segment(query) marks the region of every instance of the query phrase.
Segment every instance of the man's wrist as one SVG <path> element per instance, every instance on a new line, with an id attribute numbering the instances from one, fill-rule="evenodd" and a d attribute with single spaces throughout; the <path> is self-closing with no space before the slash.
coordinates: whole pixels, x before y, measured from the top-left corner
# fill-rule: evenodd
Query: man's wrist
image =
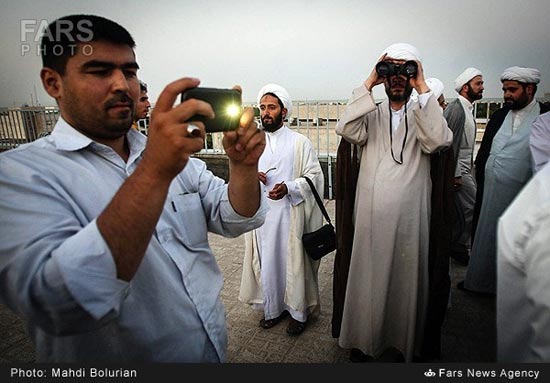
<path id="1" fill-rule="evenodd" d="M 371 92 L 373 87 L 373 83 L 368 80 L 365 80 L 364 83 L 363 83 L 366 89 L 369 93 Z"/>

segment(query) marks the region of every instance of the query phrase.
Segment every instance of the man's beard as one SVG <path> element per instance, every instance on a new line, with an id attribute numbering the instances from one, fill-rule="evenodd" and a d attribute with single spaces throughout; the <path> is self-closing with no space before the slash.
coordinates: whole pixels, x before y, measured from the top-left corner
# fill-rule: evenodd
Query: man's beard
<path id="1" fill-rule="evenodd" d="M 474 92 L 472 88 L 468 85 L 468 87 L 467 96 L 469 100 L 474 101 L 480 100 L 482 97 L 482 91 L 480 92 Z"/>
<path id="2" fill-rule="evenodd" d="M 518 110 L 522 109 L 529 104 L 529 100 L 526 93 L 525 95 L 525 93 L 516 100 L 511 99 L 505 100 L 505 107 L 511 110 Z"/>
<path id="3" fill-rule="evenodd" d="M 282 125 L 283 117 L 281 112 L 277 116 L 273 117 L 268 117 L 266 116 L 262 117 L 262 125 L 265 131 L 269 132 L 273 132 L 279 129 Z M 265 122 L 268 118 L 271 122 Z"/>
<path id="4" fill-rule="evenodd" d="M 101 108 L 95 109 L 89 108 L 83 101 L 67 90 L 68 100 L 65 105 L 66 112 L 75 128 L 85 134 L 85 135 L 94 139 L 110 139 L 117 138 L 126 134 L 132 124 L 135 113 L 135 105 L 133 100 L 126 94 L 117 94 L 102 105 Z M 128 110 L 122 110 L 116 114 L 110 109 L 118 103 L 124 103 L 128 104 Z"/>
<path id="5" fill-rule="evenodd" d="M 109 99 L 105 104 L 106 116 L 109 112 L 109 109 L 117 103 L 121 102 L 129 104 L 130 112 L 123 111 L 119 112 L 117 116 L 113 119 L 107 119 L 104 123 L 107 128 L 112 131 L 115 136 L 122 132 L 126 131 L 130 128 L 133 121 L 135 120 L 137 109 L 136 103 L 126 94 L 116 94 L 113 98 Z"/>
<path id="6" fill-rule="evenodd" d="M 390 79 L 386 81 L 386 86 L 385 90 L 388 97 L 390 101 L 395 102 L 406 102 L 409 98 L 412 92 L 412 88 L 408 80 L 403 81 L 395 79 Z M 398 83 L 404 86 L 404 91 L 394 92 L 392 89 L 393 85 Z"/>

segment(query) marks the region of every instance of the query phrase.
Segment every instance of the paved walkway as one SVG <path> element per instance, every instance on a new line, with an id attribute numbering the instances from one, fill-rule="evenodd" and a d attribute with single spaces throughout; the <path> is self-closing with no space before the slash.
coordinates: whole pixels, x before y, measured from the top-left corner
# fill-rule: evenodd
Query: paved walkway
<path id="1" fill-rule="evenodd" d="M 228 239 L 212 234 L 210 240 L 213 251 L 216 255 L 225 280 L 222 296 L 227 313 L 229 339 L 227 361 L 233 363 L 268 362 L 289 363 L 309 363 L 313 362 L 334 363 L 348 363 L 349 350 L 338 348 L 337 340 L 331 337 L 332 289 L 332 271 L 334 254 L 326 256 L 320 263 L 319 278 L 322 312 L 319 318 L 309 324 L 305 331 L 298 337 L 290 337 L 285 333 L 287 320 L 268 330 L 261 329 L 258 324 L 263 315 L 238 301 L 244 245 L 244 238 Z M 452 285 L 451 300 L 443 330 L 442 351 L 442 362 L 493 362 L 495 353 L 495 298 L 470 295 L 455 288 L 457 282 L 463 279 L 466 267 L 452 264 Z M 0 304 L 0 362 L 6 363 L 23 362 L 30 362 L 34 360 L 33 348 L 26 335 L 24 324 L 6 308 Z M 330 215 L 334 217 L 334 201 L 329 201 L 327 207 Z"/>

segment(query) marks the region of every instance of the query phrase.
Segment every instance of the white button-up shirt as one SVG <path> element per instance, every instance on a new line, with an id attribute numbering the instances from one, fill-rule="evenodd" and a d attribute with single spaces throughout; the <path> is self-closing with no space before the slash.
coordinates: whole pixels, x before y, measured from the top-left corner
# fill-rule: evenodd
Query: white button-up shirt
<path id="1" fill-rule="evenodd" d="M 172 182 L 162 213 L 138 271 L 130 282 L 117 279 L 115 265 L 110 250 L 97 228 L 96 219 L 140 161 L 147 138 L 131 128 L 127 134 L 131 154 L 126 162 L 110 148 L 91 140 L 60 119 L 51 135 L 0 155 L 0 300 L 26 319 L 35 344 L 37 361 L 106 361 L 111 362 L 132 361 L 199 362 L 224 360 L 227 339 L 224 308 L 220 299 L 223 278 L 208 243 L 207 231 L 229 236 L 237 236 L 260 226 L 265 219 L 266 203 L 265 198 L 255 216 L 249 219 L 238 215 L 229 203 L 226 183 L 208 171 L 202 161 L 190 159 L 185 168 Z M 146 199 L 141 208 L 147 208 Z"/>

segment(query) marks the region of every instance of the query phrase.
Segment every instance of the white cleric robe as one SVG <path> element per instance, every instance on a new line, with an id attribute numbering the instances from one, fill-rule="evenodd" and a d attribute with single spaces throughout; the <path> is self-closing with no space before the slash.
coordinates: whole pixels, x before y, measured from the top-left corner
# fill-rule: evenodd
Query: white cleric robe
<path id="1" fill-rule="evenodd" d="M 263 226 L 245 235 L 245 251 L 239 300 L 264 310 L 265 319 L 277 318 L 284 310 L 288 310 L 294 319 L 304 322 L 308 316 L 318 314 L 320 306 L 318 282 L 317 276 L 319 261 L 314 261 L 305 254 L 301 240 L 302 234 L 320 228 L 322 224 L 322 214 L 306 181 L 302 176 L 308 176 L 314 184 L 318 192 L 322 197 L 324 189 L 324 178 L 317 156 L 310 142 L 306 137 L 284 126 L 275 132 L 266 134 L 266 147 L 259 161 L 259 171 L 266 172 L 273 167 L 267 174 L 267 183 L 263 189 L 266 194 L 278 183 L 284 181 L 289 193 L 278 201 L 267 199 L 270 208 Z"/>
<path id="2" fill-rule="evenodd" d="M 354 240 L 346 292 L 339 345 L 344 348 L 357 348 L 367 354 L 377 357 L 389 347 L 394 347 L 401 351 L 407 361 L 411 361 L 415 350 L 419 350 L 426 310 L 428 289 L 428 264 L 431 186 L 429 154 L 452 144 L 452 133 L 443 117 L 441 109 L 431 93 L 420 95 L 418 102 L 409 101 L 407 108 L 408 132 L 403 153 L 403 164 L 397 164 L 391 156 L 389 125 L 390 114 L 388 99 L 377 106 L 370 92 L 363 86 L 354 90 L 335 132 L 350 142 L 362 146 L 360 167 L 354 212 L 355 226 Z M 393 136 L 393 150 L 395 158 L 399 159 L 405 134 L 405 118 L 402 118 Z"/>
<path id="3" fill-rule="evenodd" d="M 455 231 L 451 250 L 459 252 L 468 252 L 471 247 L 471 235 L 477 185 L 471 170 L 473 163 L 473 154 L 475 145 L 476 131 L 476 123 L 473 114 L 474 105 L 460 94 L 458 99 L 464 111 L 465 116 L 463 133 L 460 141 L 458 153 L 457 164 L 455 171 L 455 177 L 461 177 L 462 185 L 459 189 L 455 191 L 455 195 L 459 204 L 462 217 L 457 224 Z"/>
<path id="4" fill-rule="evenodd" d="M 535 121 L 533 122 L 530 139 L 530 148 L 532 156 L 534 173 L 543 168 L 546 163 L 550 161 L 550 112 L 546 112 L 537 117 Z"/>
<path id="5" fill-rule="evenodd" d="M 526 107 L 520 123 L 513 129 L 513 122 L 516 113 L 512 112 L 508 113 L 493 140 L 489 156 L 486 163 L 485 170 L 484 190 L 479 219 L 472 248 L 472 252 L 464 284 L 465 288 L 478 292 L 496 294 L 496 249 L 497 221 L 504 211 L 532 176 L 532 161 L 529 146 L 529 139 L 533 121 L 540 115 L 540 105 L 536 103 Z"/>
<path id="6" fill-rule="evenodd" d="M 550 362 L 550 288 L 550 199 L 550 164 L 547 165 L 537 173 L 522 190 L 499 219 L 497 242 L 498 253 L 497 304 L 498 363 L 519 363 Z"/>

